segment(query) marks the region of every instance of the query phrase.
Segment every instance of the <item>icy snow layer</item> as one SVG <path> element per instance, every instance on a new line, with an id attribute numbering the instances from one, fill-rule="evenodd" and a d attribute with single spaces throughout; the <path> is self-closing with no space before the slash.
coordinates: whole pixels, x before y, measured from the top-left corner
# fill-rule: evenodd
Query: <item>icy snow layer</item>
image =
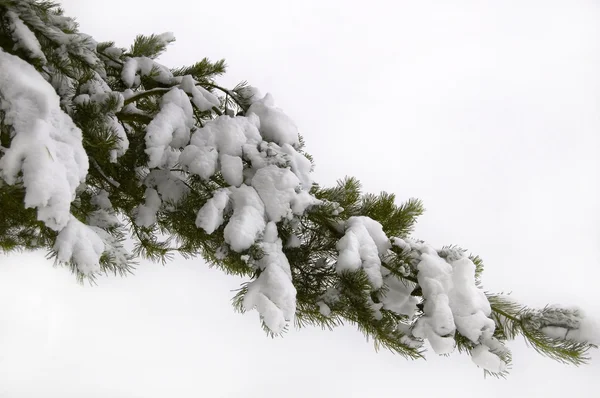
<path id="1" fill-rule="evenodd" d="M 362 267 L 374 289 L 378 289 L 382 287 L 383 281 L 381 270 L 381 261 L 379 255 L 385 254 L 391 245 L 380 224 L 368 217 L 350 217 L 346 223 L 346 231 L 344 236 L 338 242 L 336 246 L 339 252 L 336 268 L 337 272 L 350 271 L 356 271 Z"/>
<path id="2" fill-rule="evenodd" d="M 262 271 L 257 279 L 250 283 L 243 302 L 244 309 L 249 310 L 256 308 L 265 324 L 273 333 L 282 333 L 287 323 L 293 320 L 296 307 L 296 290 L 291 281 L 291 274 L 289 262 L 282 251 L 282 243 L 277 234 L 277 228 L 274 222 L 268 222 L 260 247 L 264 253 L 258 264 Z"/>
<path id="3" fill-rule="evenodd" d="M 59 231 L 66 226 L 70 219 L 70 203 L 74 199 L 77 186 L 84 181 L 88 170 L 88 158 L 82 146 L 82 133 L 74 124 L 68 115 L 60 109 L 59 99 L 53 87 L 29 64 L 17 57 L 6 53 L 0 49 L 0 86 L 2 90 L 0 101 L 0 109 L 5 112 L 5 123 L 13 127 L 13 136 L 10 148 L 6 149 L 0 163 L 2 178 L 10 185 L 17 183 L 20 171 L 26 191 L 25 204 L 26 208 L 36 207 L 38 211 L 38 219 L 44 222 L 51 229 Z"/>
<path id="4" fill-rule="evenodd" d="M 16 43 L 14 49 L 18 49 L 20 48 L 27 51 L 35 58 L 42 60 L 42 62 L 46 63 L 46 58 L 43 52 L 42 52 L 40 44 L 35 35 L 23 22 L 18 16 L 17 14 L 12 11 L 8 11 L 6 14 L 11 26 L 13 38 Z"/>

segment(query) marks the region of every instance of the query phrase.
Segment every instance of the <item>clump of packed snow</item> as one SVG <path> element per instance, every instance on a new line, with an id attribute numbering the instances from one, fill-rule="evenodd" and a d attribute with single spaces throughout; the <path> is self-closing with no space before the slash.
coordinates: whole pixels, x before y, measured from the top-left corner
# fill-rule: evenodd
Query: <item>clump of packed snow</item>
<path id="1" fill-rule="evenodd" d="M 155 189 L 151 188 L 147 188 L 145 192 L 145 204 L 138 206 L 137 210 L 136 219 L 135 221 L 137 226 L 144 227 L 150 227 L 156 223 L 157 212 L 159 211 L 162 201 L 158 193 Z"/>
<path id="2" fill-rule="evenodd" d="M 308 190 L 312 187 L 313 183 L 311 175 L 312 169 L 312 164 L 308 158 L 302 154 L 296 151 L 292 146 L 288 144 L 281 145 L 281 151 L 289 156 L 290 160 L 290 165 L 291 169 L 301 182 L 304 189 Z"/>
<path id="3" fill-rule="evenodd" d="M 346 230 L 344 235 L 338 242 L 336 246 L 339 252 L 336 267 L 337 272 L 352 271 L 356 271 L 362 268 L 370 281 L 374 289 L 379 289 L 383 283 L 383 278 L 381 272 L 381 262 L 380 255 L 384 255 L 391 246 L 389 240 L 383 231 L 380 224 L 368 217 L 350 217 L 346 223 Z"/>
<path id="4" fill-rule="evenodd" d="M 175 36 L 173 32 L 165 32 L 155 36 L 161 41 L 162 45 L 166 46 L 167 45 L 175 41 L 176 40 Z"/>
<path id="5" fill-rule="evenodd" d="M 5 182 L 11 185 L 22 181 L 25 188 L 25 208 L 38 208 L 38 219 L 44 222 L 51 229 L 59 231 L 65 227 L 70 219 L 70 205 L 75 196 L 75 190 L 85 179 L 89 167 L 87 155 L 82 145 L 82 133 L 74 124 L 70 117 L 61 110 L 58 96 L 53 88 L 31 65 L 17 57 L 6 53 L 0 49 L 0 85 L 2 89 L 0 108 L 5 114 L 4 122 L 12 127 L 12 139 L 10 148 L 6 149 L 0 163 L 1 175 Z"/>
<path id="6" fill-rule="evenodd" d="M 483 369 L 487 370 L 494 373 L 503 373 L 506 369 L 506 364 L 499 356 L 492 352 L 488 346 L 482 344 L 477 346 L 471 350 L 471 356 L 472 360 L 475 364 Z"/>
<path id="7" fill-rule="evenodd" d="M 299 132 L 297 127 L 293 121 L 280 109 L 275 107 L 274 100 L 271 94 L 266 94 L 264 98 L 256 101 L 252 104 L 248 110 L 248 114 L 256 114 L 260 120 L 260 130 L 261 134 L 265 140 L 271 141 L 281 145 L 288 144 L 294 146 L 299 145 Z"/>
<path id="8" fill-rule="evenodd" d="M 243 305 L 245 310 L 256 308 L 266 326 L 274 333 L 281 333 L 287 324 L 294 319 L 296 304 L 296 290 L 292 282 L 290 267 L 288 260 L 282 250 L 282 243 L 278 235 L 276 226 L 274 222 L 269 222 L 266 227 L 262 241 L 259 245 L 265 255 L 259 260 L 258 266 L 261 271 L 259 277 L 248 285 L 247 292 L 244 298 Z"/>
<path id="9" fill-rule="evenodd" d="M 240 156 L 232 156 L 224 153 L 219 156 L 220 167 L 221 173 L 223 177 L 228 184 L 232 186 L 240 186 L 243 182 L 244 178 L 243 173 L 243 162 Z"/>
<path id="10" fill-rule="evenodd" d="M 149 172 L 143 180 L 146 187 L 152 187 L 156 189 L 160 196 L 162 201 L 168 206 L 175 205 L 185 196 L 189 193 L 189 187 L 182 181 L 185 177 L 181 172 L 177 171 L 154 169 Z"/>
<path id="11" fill-rule="evenodd" d="M 220 190 L 216 191 L 212 198 L 207 201 L 202 208 L 198 211 L 196 221 L 196 226 L 203 229 L 209 234 L 211 234 L 224 223 L 223 213 L 229 202 L 229 190 L 225 189 Z"/>

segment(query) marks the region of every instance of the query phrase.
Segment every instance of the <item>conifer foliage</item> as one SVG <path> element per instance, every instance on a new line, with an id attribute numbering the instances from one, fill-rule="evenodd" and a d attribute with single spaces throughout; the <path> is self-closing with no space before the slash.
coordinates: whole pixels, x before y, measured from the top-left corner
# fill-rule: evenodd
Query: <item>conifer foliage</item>
<path id="1" fill-rule="evenodd" d="M 583 364 L 596 336 L 579 310 L 556 307 L 535 310 L 516 304 L 508 296 L 485 293 L 481 286 L 482 261 L 456 246 L 437 249 L 409 235 L 424 206 L 414 198 L 400 204 L 392 193 L 364 194 L 356 178 L 344 178 L 334 187 L 322 187 L 311 179 L 312 160 L 293 121 L 275 105 L 273 97 L 243 83 L 232 89 L 219 86 L 215 79 L 225 72 L 225 62 L 204 59 L 193 65 L 171 69 L 155 61 L 175 39 L 171 33 L 138 36 L 130 48 L 120 48 L 112 42 L 99 43 L 77 30 L 77 24 L 53 2 L 29 0 L 0 0 L 0 247 L 5 251 L 47 249 L 57 262 L 68 266 L 80 280 L 93 280 L 98 273 L 130 274 L 137 258 L 166 262 L 176 254 L 186 257 L 200 256 L 225 272 L 250 278 L 234 297 L 234 306 L 241 311 L 257 310 L 266 332 L 279 335 L 293 324 L 333 328 L 344 323 L 353 324 L 379 346 L 409 358 L 421 358 L 426 340 L 437 354 L 448 354 L 456 349 L 466 352 L 484 371 L 501 376 L 507 372 L 512 357 L 504 342 L 521 334 L 536 351 L 565 363 Z M 133 241 L 133 250 L 126 250 L 126 241 Z"/>

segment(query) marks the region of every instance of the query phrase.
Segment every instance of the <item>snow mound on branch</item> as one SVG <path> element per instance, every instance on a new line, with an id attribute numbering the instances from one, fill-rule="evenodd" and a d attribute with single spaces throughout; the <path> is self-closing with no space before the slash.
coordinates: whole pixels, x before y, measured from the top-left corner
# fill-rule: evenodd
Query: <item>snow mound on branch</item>
<path id="1" fill-rule="evenodd" d="M 417 285 L 412 282 L 399 280 L 399 278 L 389 273 L 384 279 L 384 283 L 388 289 L 386 293 L 380 297 L 384 309 L 391 311 L 399 315 L 404 315 L 412 317 L 417 309 L 417 305 L 419 301 L 417 297 L 410 295 Z"/>
<path id="2" fill-rule="evenodd" d="M 221 154 L 219 158 L 221 173 L 223 177 L 228 184 L 232 186 L 240 186 L 243 182 L 244 178 L 243 173 L 243 163 L 242 159 L 238 156 L 233 156 L 225 154 Z"/>
<path id="3" fill-rule="evenodd" d="M 259 245 L 264 254 L 258 265 L 262 271 L 257 279 L 250 283 L 243 301 L 244 310 L 249 310 L 256 308 L 265 324 L 273 333 L 281 333 L 289 321 L 293 320 L 296 308 L 296 290 L 291 281 L 291 274 L 289 262 L 282 250 L 282 242 L 277 233 L 277 228 L 274 222 L 269 222 L 266 227 L 263 240 Z"/>
<path id="4" fill-rule="evenodd" d="M 424 315 L 418 319 L 411 333 L 416 337 L 427 339 L 437 354 L 450 354 L 456 346 L 454 338 L 456 331 L 473 342 L 476 346 L 471 352 L 473 361 L 479 366 L 489 371 L 497 373 L 504 371 L 506 366 L 500 355 L 509 352 L 507 348 L 493 336 L 496 324 L 489 317 L 491 313 L 491 307 L 483 291 L 477 287 L 475 277 L 475 264 L 459 249 L 446 249 L 442 258 L 431 246 L 421 243 L 394 240 L 395 244 L 401 247 L 408 245 L 407 250 L 416 250 L 420 252 L 417 278 L 422 290 L 424 301 Z"/>
<path id="5" fill-rule="evenodd" d="M 497 355 L 490 351 L 490 348 L 487 346 L 482 344 L 477 346 L 471 350 L 471 357 L 473 362 L 478 366 L 486 370 L 496 373 L 500 373 L 506 370 L 506 363 Z"/>
<path id="6" fill-rule="evenodd" d="M 580 308 L 571 308 L 569 312 L 573 315 L 569 319 L 560 323 L 568 324 L 569 327 L 557 326 L 547 326 L 542 328 L 541 331 L 549 337 L 554 338 L 573 341 L 583 343 L 600 344 L 600 321 L 587 316 Z M 562 307 L 554 306 L 558 308 Z"/>
<path id="7" fill-rule="evenodd" d="M 464 257 L 450 262 L 452 269 L 452 288 L 449 293 L 449 300 L 456 327 L 459 332 L 473 342 L 478 342 L 483 335 L 491 337 L 495 328 L 495 324 L 493 320 L 489 318 L 491 311 L 491 307 L 484 292 L 475 285 L 475 272 L 476 266 L 469 258 Z"/>
<path id="8" fill-rule="evenodd" d="M 346 230 L 345 234 L 338 242 L 336 247 L 339 252 L 336 268 L 338 273 L 345 271 L 356 271 L 362 268 L 366 274 L 374 289 L 378 289 L 382 287 L 383 283 L 383 278 L 381 272 L 381 260 L 379 256 L 385 254 L 391 245 L 380 224 L 368 217 L 350 217 L 346 223 Z"/>
<path id="9" fill-rule="evenodd" d="M 17 14 L 12 11 L 8 11 L 6 14 L 10 23 L 10 26 L 12 30 L 12 36 L 16 43 L 13 49 L 22 49 L 30 53 L 35 58 L 39 59 L 44 63 L 48 62 L 41 48 L 40 44 L 35 35 L 24 23 L 18 16 Z"/>
<path id="10" fill-rule="evenodd" d="M 71 216 L 69 222 L 60 232 L 57 237 L 54 248 L 56 250 L 59 261 L 66 262 L 73 261 L 77 267 L 83 274 L 87 275 L 100 271 L 100 266 L 99 261 L 101 256 L 105 249 L 104 241 L 96 232 L 95 230 L 79 221 L 75 217 Z"/>
<path id="11" fill-rule="evenodd" d="M 258 170 L 252 179 L 252 185 L 256 190 L 265 205 L 266 212 L 270 220 L 278 222 L 285 218 L 290 220 L 293 214 L 301 214 L 311 205 L 318 203 L 316 199 L 307 192 L 299 189 L 300 182 L 296 175 L 289 169 L 280 168 L 274 165 L 270 165 Z"/>
<path id="12" fill-rule="evenodd" d="M 312 164 L 308 158 L 302 154 L 296 151 L 292 146 L 288 144 L 281 145 L 281 151 L 289 156 L 290 160 L 290 165 L 291 169 L 296 175 L 299 179 L 302 184 L 302 188 L 308 190 L 312 187 L 313 183 L 312 178 L 310 175 L 312 171 Z"/>
<path id="13" fill-rule="evenodd" d="M 163 45 L 165 45 L 165 46 L 175 41 L 176 40 L 175 36 L 173 32 L 166 32 L 162 33 L 155 36 L 160 39 Z"/>
<path id="14" fill-rule="evenodd" d="M 22 180 L 25 187 L 25 208 L 38 208 L 38 219 L 44 222 L 51 229 L 59 231 L 65 227 L 70 219 L 70 205 L 75 196 L 75 191 L 79 184 L 84 181 L 89 167 L 87 155 L 82 145 L 82 133 L 74 124 L 68 115 L 60 109 L 59 98 L 54 89 L 31 65 L 17 57 L 6 53 L 0 49 L 0 86 L 2 90 L 0 101 L 0 108 L 5 114 L 5 123 L 13 127 L 13 136 L 10 148 L 6 149 L 0 163 L 1 176 L 8 184 L 12 185 L 18 182 L 18 175 L 22 171 Z"/>
<path id="15" fill-rule="evenodd" d="M 162 97 L 159 113 L 154 118 L 147 126 L 145 139 L 146 143 L 146 152 L 149 156 L 148 167 L 153 168 L 162 166 L 166 164 L 168 156 L 167 149 L 171 146 L 176 148 L 185 146 L 189 142 L 191 129 L 194 125 L 193 110 L 189 99 L 186 93 L 181 89 L 174 87 Z"/>
<path id="16" fill-rule="evenodd" d="M 118 105 L 114 112 L 118 112 L 123 108 L 124 102 L 124 98 L 122 94 L 117 92 L 112 91 L 108 85 L 96 71 L 92 77 L 78 88 L 81 94 L 74 98 L 75 103 L 85 102 L 89 101 L 93 103 L 104 103 L 112 98 L 117 98 Z M 114 114 L 107 114 L 105 118 L 107 125 L 110 129 L 118 138 L 117 147 L 110 152 L 110 158 L 111 162 L 115 163 L 118 157 L 122 156 L 129 149 L 129 141 L 126 133 L 123 127 Z"/>
<path id="17" fill-rule="evenodd" d="M 145 204 L 141 205 L 137 207 L 136 224 L 141 227 L 150 227 L 156 223 L 156 217 L 159 210 L 162 202 L 160 197 L 158 193 L 155 189 L 151 188 L 147 188 L 145 192 Z"/>
<path id="18" fill-rule="evenodd" d="M 438 354 L 446 354 L 451 353 L 454 349 L 455 344 L 453 336 L 455 331 L 455 325 L 452 310 L 449 304 L 449 292 L 452 287 L 452 266 L 434 253 L 423 253 L 420 261 L 418 265 L 418 282 L 422 289 L 423 295 L 425 299 L 424 311 L 425 315 L 418 320 L 413 330 L 413 335 L 416 337 L 427 339 L 430 343 L 434 351 Z"/>
<path id="19" fill-rule="evenodd" d="M 212 198 L 207 201 L 202 208 L 198 211 L 196 221 L 196 226 L 203 229 L 206 233 L 211 234 L 224 223 L 223 213 L 229 202 L 229 190 L 225 189 L 220 190 L 216 191 Z"/>
<path id="20" fill-rule="evenodd" d="M 263 203 L 255 189 L 244 184 L 237 188 L 235 187 L 228 188 L 231 192 L 230 197 L 233 203 L 233 213 L 229 221 L 224 230 L 224 236 L 225 242 L 229 244 L 232 250 L 236 252 L 241 252 L 250 248 L 255 242 L 260 233 L 262 233 L 266 225 L 265 216 L 265 208 Z"/>
<path id="21" fill-rule="evenodd" d="M 184 148 L 179 157 L 179 162 L 183 168 L 193 174 L 200 176 L 202 179 L 207 180 L 214 175 L 217 170 L 218 153 L 216 148 L 207 146 L 200 147 L 193 145 L 189 145 Z"/>
<path id="22" fill-rule="evenodd" d="M 240 186 L 244 179 L 242 158 L 245 146 L 255 146 L 262 141 L 253 119 L 238 117 L 221 116 L 211 121 L 207 122 L 205 126 L 197 130 L 192 136 L 189 145 L 185 147 L 179 159 L 180 163 L 184 169 L 207 180 L 220 170 L 228 183 L 233 186 Z"/>
<path id="23" fill-rule="evenodd" d="M 260 120 L 260 131 L 263 138 L 268 141 L 272 141 L 280 145 L 288 144 L 294 146 L 299 146 L 299 132 L 295 123 L 280 109 L 275 107 L 273 98 L 271 94 L 266 94 L 264 98 L 253 103 L 248 110 L 247 114 L 254 114 L 258 116 Z"/>
<path id="24" fill-rule="evenodd" d="M 147 57 L 134 57 L 126 60 L 121 72 L 121 80 L 129 87 L 139 86 L 141 82 L 140 76 L 147 76 L 153 73 L 153 79 L 160 83 L 170 85 L 174 80 L 173 74 L 171 72 L 168 68 L 156 62 L 152 59 Z"/>
<path id="25" fill-rule="evenodd" d="M 188 75 L 183 77 L 180 85 L 181 89 L 192 96 L 192 100 L 194 104 L 201 111 L 206 111 L 210 110 L 214 107 L 219 107 L 220 103 L 219 99 L 214 95 L 202 87 L 197 85 L 192 76 Z"/>

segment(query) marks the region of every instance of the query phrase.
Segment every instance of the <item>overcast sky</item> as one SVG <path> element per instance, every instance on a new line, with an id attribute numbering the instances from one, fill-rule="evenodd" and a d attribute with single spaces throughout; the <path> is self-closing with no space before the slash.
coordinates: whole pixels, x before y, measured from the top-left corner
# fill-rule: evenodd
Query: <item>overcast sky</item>
<path id="1" fill-rule="evenodd" d="M 229 73 L 219 82 L 230 87 L 243 79 L 273 95 L 278 105 L 297 122 L 316 161 L 315 180 L 327 185 L 348 174 L 360 178 L 367 192 L 394 191 L 400 199 L 421 197 L 427 209 L 414 235 L 437 245 L 460 244 L 485 260 L 484 288 L 493 291 L 512 291 L 515 297 L 533 306 L 549 303 L 578 304 L 591 315 L 600 318 L 600 12 L 596 1 L 311 1 L 231 1 L 227 2 L 74 0 L 62 2 L 68 14 L 79 19 L 81 30 L 99 41 L 113 40 L 126 48 L 136 35 L 174 31 L 178 40 L 160 60 L 169 67 L 192 63 L 204 57 L 228 59 Z M 0 267 L 0 398 L 311 397 L 395 397 L 405 395 L 423 397 L 593 397 L 600 391 L 600 354 L 589 367 L 564 366 L 536 354 L 519 341 L 512 344 L 514 365 L 508 380 L 483 379 L 482 372 L 463 355 L 440 359 L 431 353 L 426 361 L 410 362 L 386 352 L 376 353 L 360 333 L 348 326 L 332 332 L 314 329 L 292 330 L 282 340 L 266 338 L 254 313 L 236 315 L 229 302 L 241 280 L 207 267 L 202 261 L 176 261 L 166 267 L 142 262 L 134 278 L 102 278 L 98 287 L 81 287 L 65 269 L 56 269 L 38 253 L 1 258 Z"/>

